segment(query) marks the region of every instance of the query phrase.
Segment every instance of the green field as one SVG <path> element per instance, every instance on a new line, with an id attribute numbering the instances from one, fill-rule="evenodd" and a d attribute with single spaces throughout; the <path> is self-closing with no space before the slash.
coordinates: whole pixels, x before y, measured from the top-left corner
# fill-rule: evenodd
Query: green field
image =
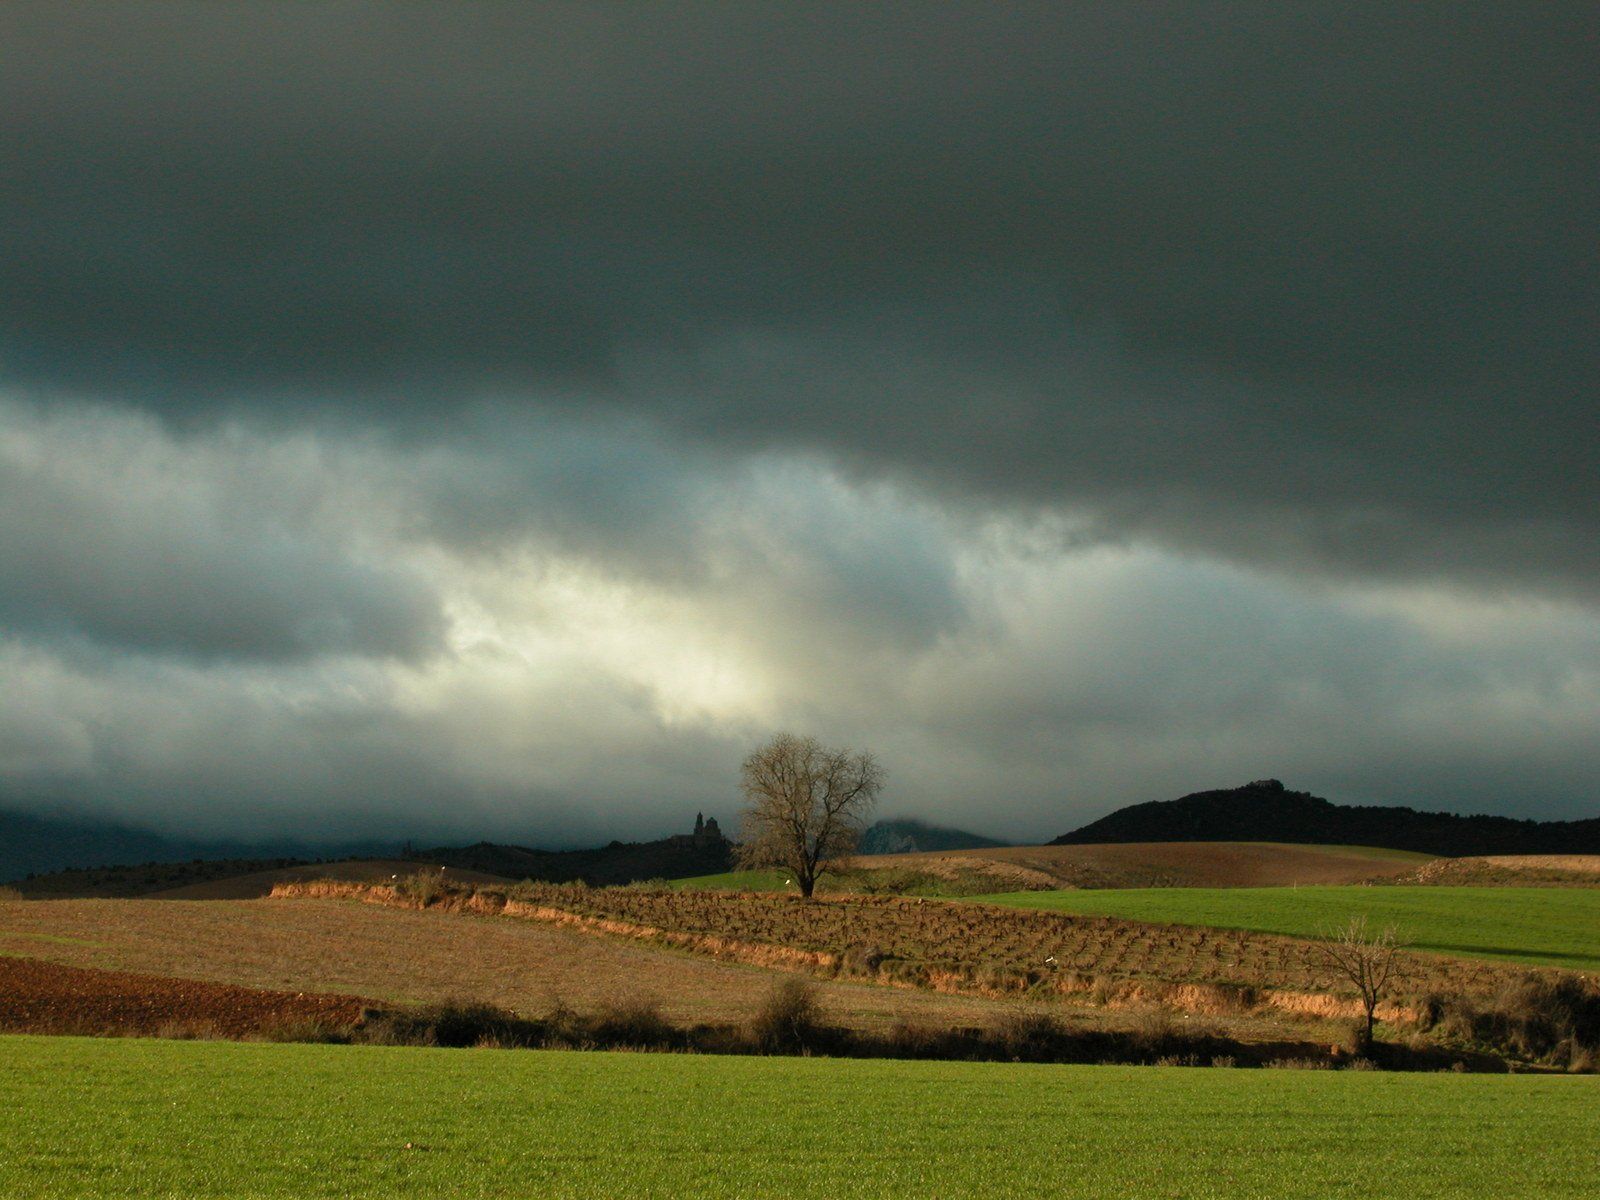
<path id="1" fill-rule="evenodd" d="M 1600 968 L 1600 889 L 1442 887 L 1324 886 L 1291 888 L 1170 888 L 1028 892 L 979 897 L 985 902 L 1030 909 L 1123 917 L 1144 921 L 1222 927 L 1318 938 L 1355 915 L 1365 915 L 1373 928 L 1393 923 L 1415 949 L 1578 969 Z"/>
<path id="2" fill-rule="evenodd" d="M 1328 1197 L 1595 1196 L 1600 1165 L 1600 1078 L 1570 1076 L 1471 1076 L 1299 1071 L 1091 1067 L 69 1039 L 0 1037 L 0 1194 L 12 1200 L 48 1197 L 330 1197 L 815 1196 Z"/>

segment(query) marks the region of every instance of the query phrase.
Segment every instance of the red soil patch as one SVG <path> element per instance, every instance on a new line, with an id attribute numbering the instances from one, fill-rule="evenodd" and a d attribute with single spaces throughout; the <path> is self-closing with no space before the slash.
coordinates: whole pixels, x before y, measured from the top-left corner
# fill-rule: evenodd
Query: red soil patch
<path id="1" fill-rule="evenodd" d="M 69 966 L 27 958 L 0 956 L 0 1031 L 37 1033 L 128 1034 L 151 1033 L 176 1026 L 224 1037 L 243 1037 L 289 1023 L 306 1022 L 348 1026 L 358 1022 L 369 1003 L 357 997 L 311 993 L 276 992 L 207 982 Z"/>

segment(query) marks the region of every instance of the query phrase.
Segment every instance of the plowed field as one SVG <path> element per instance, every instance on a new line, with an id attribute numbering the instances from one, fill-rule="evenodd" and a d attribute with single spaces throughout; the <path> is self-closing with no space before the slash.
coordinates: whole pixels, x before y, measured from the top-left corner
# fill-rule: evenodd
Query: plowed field
<path id="1" fill-rule="evenodd" d="M 358 997 L 273 991 L 166 977 L 68 966 L 29 958 L 0 956 L 0 1031 L 146 1034 L 180 1025 L 229 1037 L 242 1037 L 270 1027 L 305 1021 L 348 1026 L 358 1020 L 366 1003 Z"/>

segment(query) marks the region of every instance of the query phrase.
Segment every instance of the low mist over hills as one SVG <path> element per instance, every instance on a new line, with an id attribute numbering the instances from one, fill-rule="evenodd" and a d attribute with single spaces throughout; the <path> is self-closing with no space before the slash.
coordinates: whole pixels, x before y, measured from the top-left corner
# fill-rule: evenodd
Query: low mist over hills
<path id="1" fill-rule="evenodd" d="M 1503 854 L 1600 853 L 1600 819 L 1542 822 L 1504 817 L 1417 811 L 1409 807 L 1342 806 L 1304 792 L 1291 791 L 1274 778 L 1234 788 L 1198 792 L 1170 801 L 1157 801 L 1128 806 L 1053 840 L 1052 844 L 1189 841 L 1276 841 L 1296 843 L 1369 845 L 1449 856 Z"/>
<path id="2" fill-rule="evenodd" d="M 911 818 L 879 820 L 865 830 L 858 845 L 858 852 L 865 855 L 991 848 L 1001 846 L 1005 843 L 959 829 L 941 826 Z"/>

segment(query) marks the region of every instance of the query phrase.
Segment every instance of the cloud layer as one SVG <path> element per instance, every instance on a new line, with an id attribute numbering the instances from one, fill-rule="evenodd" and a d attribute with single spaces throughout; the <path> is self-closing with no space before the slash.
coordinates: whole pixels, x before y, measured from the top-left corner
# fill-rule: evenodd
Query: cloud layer
<path id="1" fill-rule="evenodd" d="M 1148 547 L 1086 540 L 1059 518 L 973 517 L 896 486 L 854 480 L 818 459 L 754 456 L 718 467 L 649 433 L 560 420 L 470 428 L 448 443 L 377 442 L 239 426 L 183 435 L 119 408 L 1 405 L 8 495 L 0 540 L 38 547 L 37 524 L 63 512 L 116 515 L 114 542 L 99 571 L 60 568 L 97 525 L 59 525 L 69 540 L 18 563 L 50 584 L 9 587 L 0 722 L 0 787 L 10 796 L 222 835 L 314 829 L 333 839 L 390 827 L 431 836 L 572 840 L 672 828 L 693 808 L 730 808 L 738 758 L 769 729 L 792 726 L 875 748 L 893 770 L 895 807 L 1035 838 L 1125 799 L 1273 772 L 1353 798 L 1578 813 L 1588 784 L 1590 723 L 1600 696 L 1600 637 L 1589 609 L 1537 600 L 1489 601 L 1447 592 L 1294 582 Z M 220 569 L 171 549 L 207 544 L 181 514 L 225 514 L 243 495 L 251 502 Z M 15 470 L 19 460 L 73 463 L 72 473 Z M 169 486 L 134 486 L 127 463 L 139 462 Z M 395 615 L 391 638 L 376 637 L 373 614 Z M 596 463 L 627 464 L 627 489 Z M 367 590 L 345 584 L 373 562 Z M 344 563 L 327 581 L 313 565 Z"/>
<path id="2" fill-rule="evenodd" d="M 0 559 L 0 795 L 230 833 L 313 819 L 342 836 L 384 817 L 409 828 L 554 841 L 674 828 L 692 807 L 729 808 L 738 757 L 780 724 L 879 748 L 897 807 L 1019 836 L 1048 836 L 1114 805 L 1273 773 L 1338 797 L 1572 816 L 1592 809 L 1597 781 L 1582 736 L 1597 697 L 1600 512 L 1589 463 L 1597 362 L 1593 6 L 1509 12 L 1434 5 L 1159 8 L 673 6 L 628 19 L 587 6 L 143 6 L 77 19 L 48 4 L 0 11 Z"/>

